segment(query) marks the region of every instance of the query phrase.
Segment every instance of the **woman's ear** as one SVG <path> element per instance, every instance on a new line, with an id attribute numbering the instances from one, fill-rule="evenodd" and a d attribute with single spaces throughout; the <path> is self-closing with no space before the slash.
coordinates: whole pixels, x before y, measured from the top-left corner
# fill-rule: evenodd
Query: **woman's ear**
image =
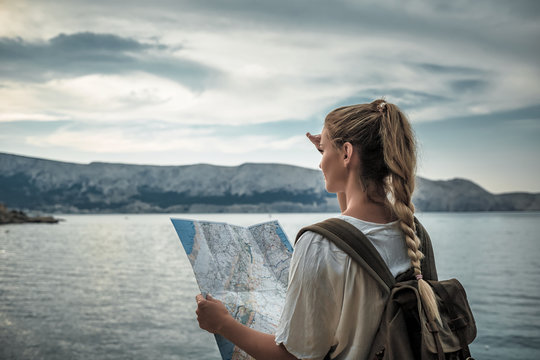
<path id="1" fill-rule="evenodd" d="M 354 153 L 354 149 L 353 145 L 349 142 L 345 142 L 343 145 L 342 150 L 343 159 L 346 165 L 350 162 L 352 158 Z"/>

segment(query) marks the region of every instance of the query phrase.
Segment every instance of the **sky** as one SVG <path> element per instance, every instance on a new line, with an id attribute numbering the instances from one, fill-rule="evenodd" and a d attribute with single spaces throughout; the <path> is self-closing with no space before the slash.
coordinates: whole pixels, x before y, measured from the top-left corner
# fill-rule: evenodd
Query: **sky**
<path id="1" fill-rule="evenodd" d="M 417 1 L 338 1 L 300 0 L 162 1 L 0 0 L 0 152 L 79 163 L 100 162 L 169 165 L 205 163 L 230 166 L 249 162 L 290 164 L 317 169 L 321 157 L 305 136 L 305 132 L 320 133 L 325 115 L 337 106 L 368 102 L 381 97 L 399 106 L 408 116 L 416 133 L 419 149 L 418 175 L 434 180 L 466 178 L 495 193 L 519 191 L 540 192 L 540 2 L 535 0 Z"/>

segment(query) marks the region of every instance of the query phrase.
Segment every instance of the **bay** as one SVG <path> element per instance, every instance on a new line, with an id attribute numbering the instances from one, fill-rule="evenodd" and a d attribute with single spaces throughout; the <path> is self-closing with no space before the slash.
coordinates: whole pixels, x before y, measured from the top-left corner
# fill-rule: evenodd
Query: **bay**
<path id="1" fill-rule="evenodd" d="M 301 227 L 335 214 L 190 214 L 92 215 L 58 215 L 66 220 L 56 225 L 42 224 L 8 225 L 0 227 L 0 359 L 220 359 L 213 336 L 199 329 L 196 320 L 194 298 L 198 291 L 190 265 L 170 222 L 169 217 L 222 221 L 245 226 L 277 218 L 291 241 Z M 457 277 L 465 287 L 478 325 L 478 336 L 471 348 L 476 359 L 537 359 L 540 355 L 540 213 L 419 213 L 419 218 L 431 235 L 440 278 Z"/>

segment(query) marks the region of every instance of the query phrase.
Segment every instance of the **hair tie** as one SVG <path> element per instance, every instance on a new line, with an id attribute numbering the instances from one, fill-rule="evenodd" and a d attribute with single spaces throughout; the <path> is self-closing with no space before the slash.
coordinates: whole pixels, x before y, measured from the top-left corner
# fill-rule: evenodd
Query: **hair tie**
<path id="1" fill-rule="evenodd" d="M 377 105 L 378 110 L 380 113 L 384 113 L 386 109 L 386 104 L 387 106 L 386 102 L 382 102 Z"/>
<path id="2" fill-rule="evenodd" d="M 416 274 L 416 279 L 418 280 L 423 279 L 423 275 L 422 274 L 418 274 L 417 276 Z"/>

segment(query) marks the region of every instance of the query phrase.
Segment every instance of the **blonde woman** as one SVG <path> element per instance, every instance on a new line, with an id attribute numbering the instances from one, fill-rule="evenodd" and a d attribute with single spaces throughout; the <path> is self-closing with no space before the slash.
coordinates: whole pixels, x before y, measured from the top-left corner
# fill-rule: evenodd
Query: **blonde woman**
<path id="1" fill-rule="evenodd" d="M 420 242 L 415 234 L 414 209 L 411 199 L 414 188 L 416 161 L 415 139 L 409 122 L 398 107 L 383 100 L 377 100 L 371 103 L 341 107 L 327 114 L 321 135 L 306 134 L 322 154 L 320 165 L 328 192 L 337 194 L 341 210 L 339 217 L 355 226 L 364 233 L 376 248 L 394 276 L 403 273 L 412 267 L 417 280 L 424 304 L 431 318 L 439 317 L 433 291 L 423 279 L 420 261 L 423 255 L 419 248 Z M 264 334 L 251 329 L 234 320 L 221 302 L 210 297 L 206 299 L 197 294 L 197 314 L 200 327 L 210 332 L 220 334 L 257 359 L 365 359 L 380 321 L 386 298 L 374 279 L 337 246 L 319 234 L 307 231 L 298 239 L 291 262 L 286 300 L 280 322 L 275 334 Z"/>

